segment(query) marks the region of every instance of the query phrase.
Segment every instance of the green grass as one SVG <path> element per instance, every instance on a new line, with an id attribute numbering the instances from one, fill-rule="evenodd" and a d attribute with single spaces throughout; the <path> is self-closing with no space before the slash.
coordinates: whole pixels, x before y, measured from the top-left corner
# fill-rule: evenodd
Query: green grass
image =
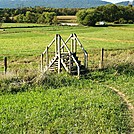
<path id="1" fill-rule="evenodd" d="M 134 25 L 115 26 L 113 27 L 85 27 L 79 26 L 75 27 L 63 26 L 46 26 L 42 27 L 42 25 L 34 24 L 12 24 L 8 23 L 10 24 L 3 24 L 3 27 L 7 27 L 4 32 L 1 28 L 0 33 L 0 65 L 3 66 L 3 58 L 4 56 L 8 56 L 9 63 L 15 63 L 11 61 L 18 61 L 18 57 L 24 60 L 25 59 L 30 59 L 32 58 L 36 65 L 37 64 L 39 64 L 40 54 L 44 51 L 46 47 L 51 41 L 55 36 L 55 34 L 61 34 L 61 35 L 65 41 L 71 33 L 76 33 L 81 42 L 86 50 L 88 51 L 90 56 L 90 51 L 95 48 L 103 48 L 107 49 L 114 48 L 112 49 L 121 48 L 125 48 L 134 47 L 134 39 L 133 37 Z M 27 27 L 29 26 L 36 26 L 34 27 Z M 17 27 L 15 28 L 8 28 L 10 27 Z M 25 28 L 19 28 L 23 26 Z M 4 70 L 1 68 L 0 66 L 0 70 Z M 11 64 L 11 66 L 15 66 L 13 65 Z"/>
<path id="2" fill-rule="evenodd" d="M 16 28 L 6 29 L 6 31 L 0 31 L 1 36 L 0 37 L 0 43 L 1 43 L 0 47 L 0 51 L 1 55 L 7 54 L 10 55 L 22 55 L 33 54 L 40 55 L 41 53 L 44 49 L 51 41 L 55 36 L 56 33 L 61 34 L 65 40 L 71 33 L 76 33 L 80 39 L 86 50 L 88 50 L 92 48 L 102 48 L 100 47 L 107 48 L 122 48 L 133 47 L 134 47 L 134 40 L 133 36 L 134 26 L 131 26 L 131 30 L 130 31 L 130 27 L 125 26 L 119 27 L 80 27 L 56 26 L 47 26 L 45 27 L 25 28 Z M 17 54 L 16 52 L 17 49 Z"/>
<path id="3" fill-rule="evenodd" d="M 99 133 L 125 133 L 129 132 L 129 123 L 130 119 L 128 118 L 129 114 L 128 110 L 124 104 L 119 101 L 121 101 L 119 97 L 108 89 L 100 85 L 84 80 L 84 87 L 66 87 L 55 89 L 50 89 L 46 90 L 41 88 L 42 89 L 34 89 L 42 92 L 35 91 L 20 93 L 14 95 L 8 94 L 9 95 L 0 96 L 1 104 L 1 126 L 0 130 L 2 134 L 6 133 L 48 133 L 92 133 L 90 134 Z M 87 83 L 85 87 L 85 83 Z"/>
<path id="4" fill-rule="evenodd" d="M 134 50 L 120 50 L 113 51 L 109 50 L 105 51 L 105 59 L 104 59 L 107 69 L 98 71 L 92 71 L 98 68 L 100 53 L 100 48 L 113 49 L 134 47 L 134 40 L 133 36 L 134 29 L 134 25 L 128 25 L 109 27 L 86 27 L 78 26 L 80 27 L 58 26 L 45 26 L 33 24 L 3 24 L 6 30 L 0 29 L 0 71 L 3 71 L 3 57 L 8 56 L 8 71 L 6 77 L 2 75 L 0 77 L 0 121 L 0 133 L 55 133 L 89 133 L 93 134 L 97 133 L 112 134 L 131 133 L 131 129 L 133 126 L 130 115 L 130 112 L 122 99 L 115 93 L 105 85 L 112 86 L 123 92 L 134 106 L 134 83 L 133 85 L 134 77 L 133 56 Z M 40 55 L 58 32 L 66 40 L 71 33 L 76 33 L 85 48 L 89 53 L 89 68 L 92 69 L 87 76 L 78 80 L 77 78 L 62 74 L 60 75 L 48 74 L 41 78 L 40 77 Z"/>
<path id="5" fill-rule="evenodd" d="M 134 66 L 133 64 L 125 63 L 123 64 L 121 64 L 116 67 L 109 68 L 105 70 L 101 71 L 96 71 L 92 72 L 90 77 L 94 82 L 94 80 L 97 81 L 102 84 L 107 86 L 107 85 L 111 87 L 115 88 L 120 91 L 126 95 L 126 99 L 130 101 L 132 104 L 133 106 L 134 104 L 134 82 L 133 84 L 134 78 Z"/>

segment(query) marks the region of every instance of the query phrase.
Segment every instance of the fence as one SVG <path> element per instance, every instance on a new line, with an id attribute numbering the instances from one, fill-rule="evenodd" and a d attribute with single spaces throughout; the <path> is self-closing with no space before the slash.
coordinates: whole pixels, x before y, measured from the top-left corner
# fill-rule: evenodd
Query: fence
<path id="1" fill-rule="evenodd" d="M 126 49 L 90 49 L 87 51 L 89 56 L 88 57 L 88 68 L 91 70 L 101 69 L 103 68 L 114 67 L 120 65 L 120 64 L 129 63 L 134 65 L 134 48 L 128 48 Z M 25 56 L 19 57 L 7 55 L 3 55 L 5 56 L 0 56 L 0 75 L 4 75 L 6 73 L 4 72 L 11 73 L 17 75 L 22 75 L 30 73 L 36 73 L 40 71 L 40 55 L 38 56 Z M 79 53 L 77 53 L 80 60 L 83 59 L 83 54 L 78 52 Z M 7 57 L 7 59 L 3 58 L 6 57 Z M 53 56 L 53 53 L 52 54 Z"/>

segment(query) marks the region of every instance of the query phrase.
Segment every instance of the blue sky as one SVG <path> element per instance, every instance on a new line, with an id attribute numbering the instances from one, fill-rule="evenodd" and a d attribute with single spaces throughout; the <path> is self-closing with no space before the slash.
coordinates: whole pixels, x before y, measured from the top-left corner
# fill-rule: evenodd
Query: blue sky
<path id="1" fill-rule="evenodd" d="M 113 2 L 111 3 L 116 3 L 124 1 L 129 1 L 127 0 L 105 0 L 103 1 Z M 129 0 L 131 1 L 133 0 Z"/>

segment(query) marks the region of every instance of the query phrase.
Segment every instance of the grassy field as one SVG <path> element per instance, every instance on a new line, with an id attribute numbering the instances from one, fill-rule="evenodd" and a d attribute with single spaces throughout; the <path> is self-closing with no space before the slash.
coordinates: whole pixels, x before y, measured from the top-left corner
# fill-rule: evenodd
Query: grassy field
<path id="1" fill-rule="evenodd" d="M 35 55 L 40 55 L 44 49 L 51 41 L 55 36 L 55 34 L 61 34 L 61 35 L 65 40 L 72 33 L 76 33 L 79 39 L 80 39 L 86 50 L 88 50 L 92 48 L 123 48 L 134 47 L 134 33 L 133 35 L 134 29 L 134 25 L 124 25 L 126 26 L 106 27 L 78 27 L 58 26 L 46 26 L 42 27 L 26 28 L 11 28 L 5 29 L 5 31 L 4 32 L 2 28 L 0 31 L 0 54 L 3 55 L 27 55 L 31 54 L 32 55 L 37 54 Z M 3 27 L 10 26 L 5 24 L 4 24 Z M 25 24 L 21 25 L 19 26 L 23 26 Z M 17 54 L 16 52 L 17 49 Z"/>
<path id="2" fill-rule="evenodd" d="M 99 133 L 106 134 L 110 133 L 111 134 L 133 133 L 134 125 L 132 121 L 131 114 L 124 100 L 109 88 L 107 86 L 111 86 L 117 89 L 126 95 L 127 99 L 134 105 L 134 63 L 133 59 L 134 53 L 134 49 L 128 49 L 134 47 L 134 25 L 129 25 L 102 27 L 89 27 L 77 26 L 73 27 L 65 26 L 47 26 L 32 24 L 3 24 L 4 30 L 0 28 L 0 71 L 3 72 L 3 57 L 8 56 L 8 72 L 6 76 L 1 75 L 0 78 L 0 123 L 0 133 L 4 134 L 7 133 L 33 133 L 59 134 L 68 133 L 82 133 L 84 134 L 89 133 L 94 134 Z M 49 74 L 43 77 L 40 77 L 40 55 L 55 36 L 55 34 L 60 34 L 65 39 L 72 33 L 76 33 L 85 48 L 89 53 L 89 67 L 98 65 L 100 50 L 102 47 L 108 50 L 105 52 L 108 69 L 102 70 L 93 70 L 88 73 L 86 77 L 83 77 L 79 80 L 66 74 L 56 75 Z M 116 50 L 120 48 L 126 50 Z M 116 49 L 113 51 L 110 49 Z"/>

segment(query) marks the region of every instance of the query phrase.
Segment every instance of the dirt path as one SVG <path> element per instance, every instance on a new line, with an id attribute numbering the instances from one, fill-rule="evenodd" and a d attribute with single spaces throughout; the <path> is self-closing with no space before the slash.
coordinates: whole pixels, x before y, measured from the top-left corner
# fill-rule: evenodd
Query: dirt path
<path id="1" fill-rule="evenodd" d="M 126 104 L 128 108 L 132 115 L 132 118 L 134 124 L 134 107 L 132 103 L 127 99 L 126 95 L 117 89 L 113 87 L 106 85 L 106 87 L 111 89 L 119 95 Z"/>

